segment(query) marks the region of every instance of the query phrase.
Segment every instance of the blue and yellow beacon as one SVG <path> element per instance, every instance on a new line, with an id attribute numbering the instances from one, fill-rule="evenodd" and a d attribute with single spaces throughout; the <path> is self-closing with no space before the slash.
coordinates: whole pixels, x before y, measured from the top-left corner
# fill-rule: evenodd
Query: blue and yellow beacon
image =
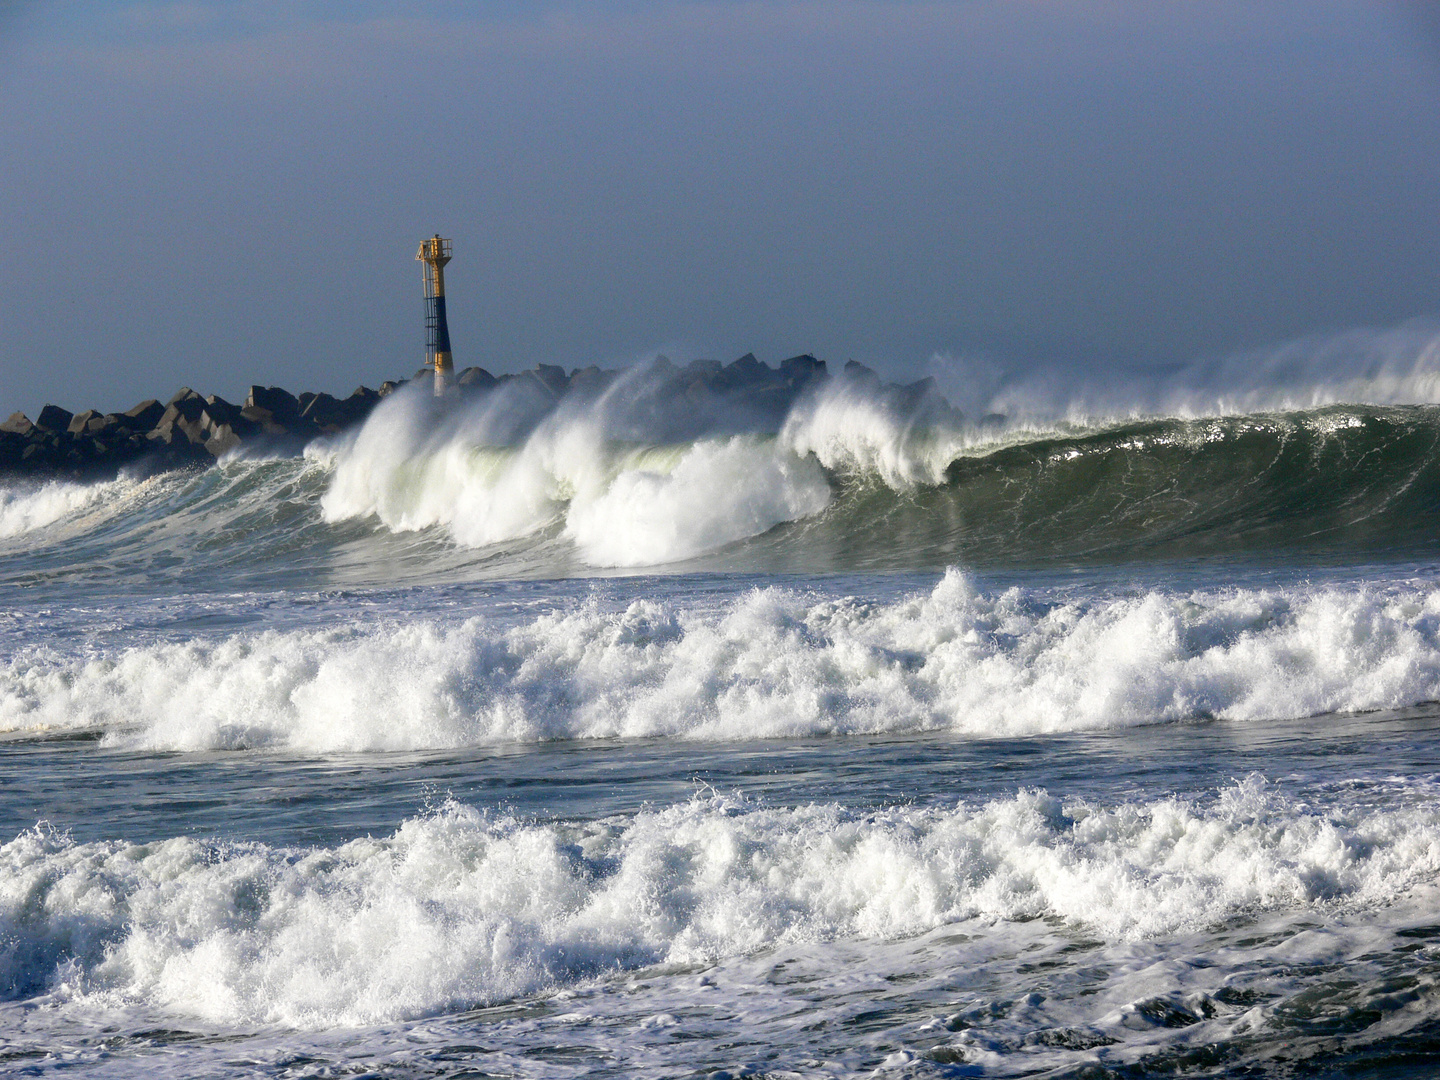
<path id="1" fill-rule="evenodd" d="M 453 377 L 450 339 L 448 330 L 444 284 L 444 267 L 452 258 L 452 242 L 437 235 L 421 242 L 416 258 L 424 264 L 423 275 L 425 303 L 426 347 L 426 365 L 434 370 L 434 395 L 442 396 Z"/>

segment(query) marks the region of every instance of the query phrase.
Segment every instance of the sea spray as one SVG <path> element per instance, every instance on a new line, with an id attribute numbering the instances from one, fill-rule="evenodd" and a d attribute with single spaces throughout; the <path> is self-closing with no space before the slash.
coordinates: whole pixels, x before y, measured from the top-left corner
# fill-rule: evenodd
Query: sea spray
<path id="1" fill-rule="evenodd" d="M 1222 355 L 1178 359 L 1172 364 L 1142 368 L 1110 367 L 1005 369 L 989 358 L 936 353 L 925 368 L 943 394 L 972 417 L 990 414 L 1035 431 L 1055 430 L 1059 424 L 1092 428 L 1143 419 L 1183 419 L 1316 410 L 1336 405 L 1440 405 L 1440 326 L 1434 319 L 1417 319 L 1386 328 L 1358 328 L 1310 336 Z"/>
<path id="2" fill-rule="evenodd" d="M 745 548 L 805 569 L 835 550 L 847 555 L 831 569 L 935 567 L 964 558 L 987 562 L 1205 554 L 1278 547 L 1414 550 L 1433 538 L 1440 477 L 1440 414 L 1434 407 L 1325 405 L 1306 411 L 1221 415 L 1229 399 L 1178 401 L 1161 395 L 1153 407 L 1128 406 L 1100 407 L 1072 396 L 1049 407 L 994 400 L 1008 414 L 958 412 L 931 384 L 889 385 L 863 369 L 809 382 L 778 415 L 678 381 L 674 369 L 628 372 L 601 393 L 547 399 L 527 383 L 508 384 L 459 407 L 441 407 L 415 393 L 392 395 L 356 436 L 327 453 L 335 473 L 321 503 L 326 521 L 375 520 L 390 531 L 442 530 L 449 541 L 474 550 L 529 537 L 538 545 L 567 540 L 578 564 L 599 568 L 668 565 L 715 555 L 745 566 Z M 1282 383 L 1276 407 L 1298 395 L 1320 401 L 1345 396 L 1333 388 Z M 1433 350 L 1421 350 L 1406 384 L 1423 389 Z M 1398 392 L 1382 364 L 1371 383 L 1345 383 L 1350 389 Z"/>
<path id="3" fill-rule="evenodd" d="M 778 524 L 818 514 L 829 504 L 832 494 L 824 476 L 813 460 L 785 451 L 781 446 L 737 435 L 726 441 L 702 441 L 687 448 L 667 471 L 634 465 L 620 469 L 599 494 L 572 499 L 567 511 L 565 531 L 591 565 L 623 567 L 655 565 L 690 558 L 763 533 Z"/>
<path id="4" fill-rule="evenodd" d="M 841 372 L 803 391 L 749 365 L 752 392 L 727 398 L 718 364 L 542 386 L 528 375 L 452 409 L 393 396 L 392 420 L 311 443 L 303 459 L 231 460 L 99 498 L 0 543 L 0 754 L 0 997 L 5 1061 L 17 1068 L 186 1077 L 341 1072 L 571 1076 L 1180 1073 L 1401 1073 L 1432 1057 L 1440 1018 L 1436 807 L 1440 411 L 1423 401 L 1424 358 L 1401 351 L 1390 366 L 1284 363 L 1220 373 L 1171 406 L 1146 386 L 1062 386 L 1054 410 L 1003 414 L 1003 372 L 960 396 Z"/>

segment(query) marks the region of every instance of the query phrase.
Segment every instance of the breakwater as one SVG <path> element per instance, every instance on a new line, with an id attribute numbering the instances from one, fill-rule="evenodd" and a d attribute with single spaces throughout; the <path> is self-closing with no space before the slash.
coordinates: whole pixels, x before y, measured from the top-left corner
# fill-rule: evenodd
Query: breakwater
<path id="1" fill-rule="evenodd" d="M 337 434 L 365 420 L 381 400 L 412 380 L 384 381 L 377 390 L 361 385 L 347 397 L 253 385 L 241 405 L 184 386 L 165 403 L 149 398 L 122 412 L 74 411 L 48 403 L 34 420 L 17 411 L 0 424 L 0 474 L 100 479 L 130 466 L 146 473 L 206 465 L 245 446 L 262 451 L 297 452 L 314 437 Z M 677 369 L 661 358 L 655 369 L 670 372 L 681 393 L 727 395 L 749 413 L 783 417 L 802 387 L 813 377 L 825 375 L 825 364 L 808 355 L 793 357 L 774 369 L 748 354 L 727 365 L 703 359 Z M 557 365 L 540 364 L 525 372 L 495 376 L 479 366 L 464 369 L 454 382 L 452 401 L 460 402 L 510 383 L 542 399 L 555 400 L 565 395 L 599 396 L 621 373 L 592 366 L 567 372 Z M 429 369 L 420 369 L 413 379 L 429 379 Z"/>

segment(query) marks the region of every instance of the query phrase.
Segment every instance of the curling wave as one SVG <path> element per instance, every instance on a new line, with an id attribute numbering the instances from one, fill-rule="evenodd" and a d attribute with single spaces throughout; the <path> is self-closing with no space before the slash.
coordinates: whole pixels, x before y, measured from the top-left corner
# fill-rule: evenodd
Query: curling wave
<path id="1" fill-rule="evenodd" d="M 1308 367 L 1288 352 L 1247 369 L 1187 373 L 1196 390 L 1136 387 L 1131 402 L 1072 387 L 1048 406 L 1014 386 L 991 387 L 960 410 L 931 381 L 896 387 L 859 368 L 798 383 L 725 390 L 685 368 L 643 366 L 558 397 L 532 379 L 515 379 L 462 399 L 438 403 L 411 387 L 386 398 L 360 428 L 342 437 L 316 440 L 299 460 L 226 460 L 206 472 L 111 484 L 0 488 L 0 572 L 32 584 L 95 575 L 106 584 L 176 577 L 206 587 L 330 580 L 336 584 L 572 575 L 618 568 L 748 571 L 940 570 L 959 561 L 981 566 L 1124 562 L 1145 559 L 1408 561 L 1440 555 L 1440 406 L 1427 403 L 1440 385 L 1440 338 L 1386 346 L 1321 382 L 1315 355 L 1329 362 L 1337 345 L 1315 351 Z"/>
<path id="2" fill-rule="evenodd" d="M 22 537 L 61 524 L 75 524 L 85 511 L 92 510 L 109 501 L 122 499 L 137 486 L 133 481 L 123 480 L 87 484 L 65 481 L 52 481 L 0 486 L 0 540 Z"/>
<path id="3" fill-rule="evenodd" d="M 710 555 L 710 566 L 810 569 L 939 568 L 959 558 L 984 563 L 1343 552 L 1402 557 L 1434 552 L 1440 535 L 1440 409 L 1428 406 L 1333 406 L 1306 412 L 1110 423 L 1103 426 L 968 425 L 931 392 L 899 405 L 865 382 L 839 381 L 798 402 L 775 434 L 738 434 L 659 445 L 610 438 L 599 406 L 579 413 L 560 408 L 510 446 L 490 441 L 484 425 L 463 417 L 438 427 L 423 420 L 428 404 L 414 397 L 383 408 L 358 437 L 329 456 L 336 472 L 320 504 L 327 521 L 374 518 L 394 532 L 443 528 L 456 543 L 476 549 L 524 539 L 528 546 L 568 545 L 583 566 L 632 567 L 682 563 Z"/>
<path id="4" fill-rule="evenodd" d="M 392 531 L 443 529 L 457 544 L 478 549 L 504 542 L 570 546 L 583 566 L 636 567 L 709 559 L 711 566 L 775 569 L 937 568 L 963 558 L 981 563 L 1343 552 L 1385 557 L 1434 553 L 1440 533 L 1440 407 L 1430 404 L 1440 383 L 1440 338 L 1413 330 L 1298 344 L 1270 356 L 1187 371 L 1155 386 L 1132 385 L 1129 399 L 1079 387 L 1049 405 L 1017 385 L 997 389 L 960 411 L 932 380 L 896 387 L 858 366 L 787 389 L 760 384 L 763 392 L 717 391 L 684 368 L 633 368 L 602 390 L 548 398 L 527 382 L 511 383 L 458 408 L 440 408 L 416 392 L 385 402 L 355 439 L 319 451 L 335 470 L 321 506 L 327 521 L 373 519 Z"/>

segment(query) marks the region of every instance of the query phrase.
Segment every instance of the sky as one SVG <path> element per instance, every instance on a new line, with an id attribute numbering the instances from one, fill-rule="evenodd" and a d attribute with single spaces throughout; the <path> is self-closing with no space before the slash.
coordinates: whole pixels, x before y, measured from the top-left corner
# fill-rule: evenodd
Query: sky
<path id="1" fill-rule="evenodd" d="M 1440 5 L 1396 0 L 842 0 L 324 3 L 0 2 L 0 415 L 45 404 L 116 409 L 187 386 L 239 400 L 252 382 L 339 393 L 412 373 L 424 358 L 418 241 L 438 231 L 455 242 L 446 280 L 455 363 L 505 373 L 544 363 L 617 367 L 661 351 L 676 360 L 814 354 L 835 364 L 854 358 L 901 377 L 938 357 L 982 357 L 1011 371 L 1044 366 L 1084 374 L 1173 366 L 1311 335 L 1440 316 Z"/>

